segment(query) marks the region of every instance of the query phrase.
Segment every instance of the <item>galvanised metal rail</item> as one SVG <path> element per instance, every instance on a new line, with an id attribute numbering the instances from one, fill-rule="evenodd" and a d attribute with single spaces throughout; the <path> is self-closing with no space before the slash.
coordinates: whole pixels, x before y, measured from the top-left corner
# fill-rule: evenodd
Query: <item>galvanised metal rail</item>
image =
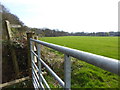
<path id="1" fill-rule="evenodd" d="M 59 83 L 62 87 L 66 89 L 66 88 L 70 89 L 71 87 L 71 63 L 70 56 L 71 56 L 78 59 L 86 62 L 93 65 L 101 68 L 110 72 L 114 73 L 118 75 L 120 75 L 120 61 L 115 59 L 110 58 L 98 55 L 93 54 L 86 52 L 81 51 L 69 48 L 66 47 L 53 44 L 38 40 L 37 40 L 30 38 L 31 53 L 32 65 L 32 73 L 33 83 L 34 87 L 38 89 L 39 88 L 45 89 L 44 88 L 44 86 L 45 85 L 46 88 L 50 89 L 50 88 L 47 82 L 44 78 L 42 74 L 41 68 L 41 64 L 43 64 L 46 68 Z M 64 55 L 64 82 L 49 66 L 42 60 L 40 54 L 41 56 L 40 50 L 41 52 L 40 48 L 40 44 L 45 46 L 56 50 L 63 53 Z M 33 47 L 34 49 L 34 44 L 33 44 L 34 42 L 37 43 L 37 54 L 34 52 Z M 38 67 L 36 64 L 34 60 L 34 56 L 36 56 L 38 60 Z M 44 83 L 44 84 L 43 86 L 43 81 Z"/>

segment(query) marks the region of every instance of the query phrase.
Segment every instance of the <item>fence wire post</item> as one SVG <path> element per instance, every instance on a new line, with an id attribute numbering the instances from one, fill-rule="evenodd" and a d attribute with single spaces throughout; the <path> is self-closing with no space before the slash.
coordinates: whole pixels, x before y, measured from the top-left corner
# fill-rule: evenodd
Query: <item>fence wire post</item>
<path id="1" fill-rule="evenodd" d="M 40 59 L 39 61 L 38 59 L 38 64 L 39 72 L 38 70 L 39 76 L 40 85 L 42 85 L 42 80 L 40 74 L 42 74 L 41 65 Z M 38 58 L 41 58 L 41 54 L 40 51 L 41 53 L 40 48 L 40 44 L 37 44 L 37 50 Z M 41 86 L 40 88 L 42 88 Z"/>
<path id="2" fill-rule="evenodd" d="M 70 90 L 71 86 L 71 63 L 70 56 L 65 54 L 64 57 L 64 77 L 65 87 L 64 85 L 65 90 L 67 89 L 68 90 L 69 89 Z"/>

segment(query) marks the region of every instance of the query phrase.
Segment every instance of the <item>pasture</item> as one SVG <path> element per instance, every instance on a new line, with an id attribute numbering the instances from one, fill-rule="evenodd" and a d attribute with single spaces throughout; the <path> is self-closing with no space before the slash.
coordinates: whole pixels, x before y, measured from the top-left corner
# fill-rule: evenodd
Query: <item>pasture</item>
<path id="1" fill-rule="evenodd" d="M 84 36 L 65 36 L 61 37 L 44 37 L 40 38 L 40 40 L 55 44 L 60 45 L 67 47 L 74 48 L 72 49 L 77 49 L 83 51 L 92 53 L 108 57 L 116 59 L 118 59 L 118 37 L 102 37 Z M 117 88 L 119 87 L 118 82 L 119 82 L 118 75 L 116 75 L 112 73 L 108 72 L 97 67 L 84 62 L 79 60 L 73 59 L 72 64 L 72 82 L 71 81 L 72 88 Z M 55 61 L 58 63 L 61 63 L 59 62 Z M 61 68 L 57 69 L 58 70 Z M 49 78 L 48 76 L 47 78 Z"/>
<path id="2" fill-rule="evenodd" d="M 62 37 L 44 37 L 39 40 L 41 40 L 51 43 L 57 44 L 60 45 L 67 47 L 74 48 L 72 49 L 77 49 L 79 50 L 88 52 L 96 54 L 101 55 L 112 58 L 117 59 L 118 59 L 118 37 L 101 37 L 85 36 L 64 36 Z"/>

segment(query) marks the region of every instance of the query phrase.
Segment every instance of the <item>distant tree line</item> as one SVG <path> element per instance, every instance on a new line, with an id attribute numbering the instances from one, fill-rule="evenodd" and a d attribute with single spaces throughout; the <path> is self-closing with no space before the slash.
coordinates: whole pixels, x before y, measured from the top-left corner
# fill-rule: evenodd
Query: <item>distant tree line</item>
<path id="1" fill-rule="evenodd" d="M 70 34 L 68 32 L 62 31 L 57 30 L 59 29 L 54 29 L 52 30 L 48 28 L 39 29 L 35 28 L 31 28 L 30 30 L 31 30 L 40 35 L 40 36 L 51 37 L 64 36 L 68 36 Z"/>
<path id="2" fill-rule="evenodd" d="M 82 32 L 70 33 L 71 36 L 120 36 L 120 32 L 117 32 L 112 31 L 108 32 L 92 32 L 90 33 L 86 32 Z"/>
<path id="3" fill-rule="evenodd" d="M 91 33 L 87 32 L 79 32 L 71 33 L 63 31 L 61 31 L 57 29 L 53 29 L 53 30 L 46 28 L 41 29 L 35 28 L 31 28 L 30 30 L 34 31 L 41 36 L 50 37 L 64 36 L 120 36 L 120 32 L 116 32 L 112 31 L 108 32 L 89 32 Z"/>

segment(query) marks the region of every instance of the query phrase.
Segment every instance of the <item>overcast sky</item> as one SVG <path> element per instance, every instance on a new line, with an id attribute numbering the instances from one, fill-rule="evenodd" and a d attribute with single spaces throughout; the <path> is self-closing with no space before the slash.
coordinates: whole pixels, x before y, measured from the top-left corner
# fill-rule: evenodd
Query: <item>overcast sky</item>
<path id="1" fill-rule="evenodd" d="M 57 29 L 70 32 L 82 32 L 80 31 L 89 32 L 101 32 L 114 31 L 118 31 L 118 1 L 120 0 L 2 0 L 1 3 L 7 7 L 10 11 L 12 13 L 18 16 L 20 19 L 26 25 L 30 27 L 43 28 Z"/>

